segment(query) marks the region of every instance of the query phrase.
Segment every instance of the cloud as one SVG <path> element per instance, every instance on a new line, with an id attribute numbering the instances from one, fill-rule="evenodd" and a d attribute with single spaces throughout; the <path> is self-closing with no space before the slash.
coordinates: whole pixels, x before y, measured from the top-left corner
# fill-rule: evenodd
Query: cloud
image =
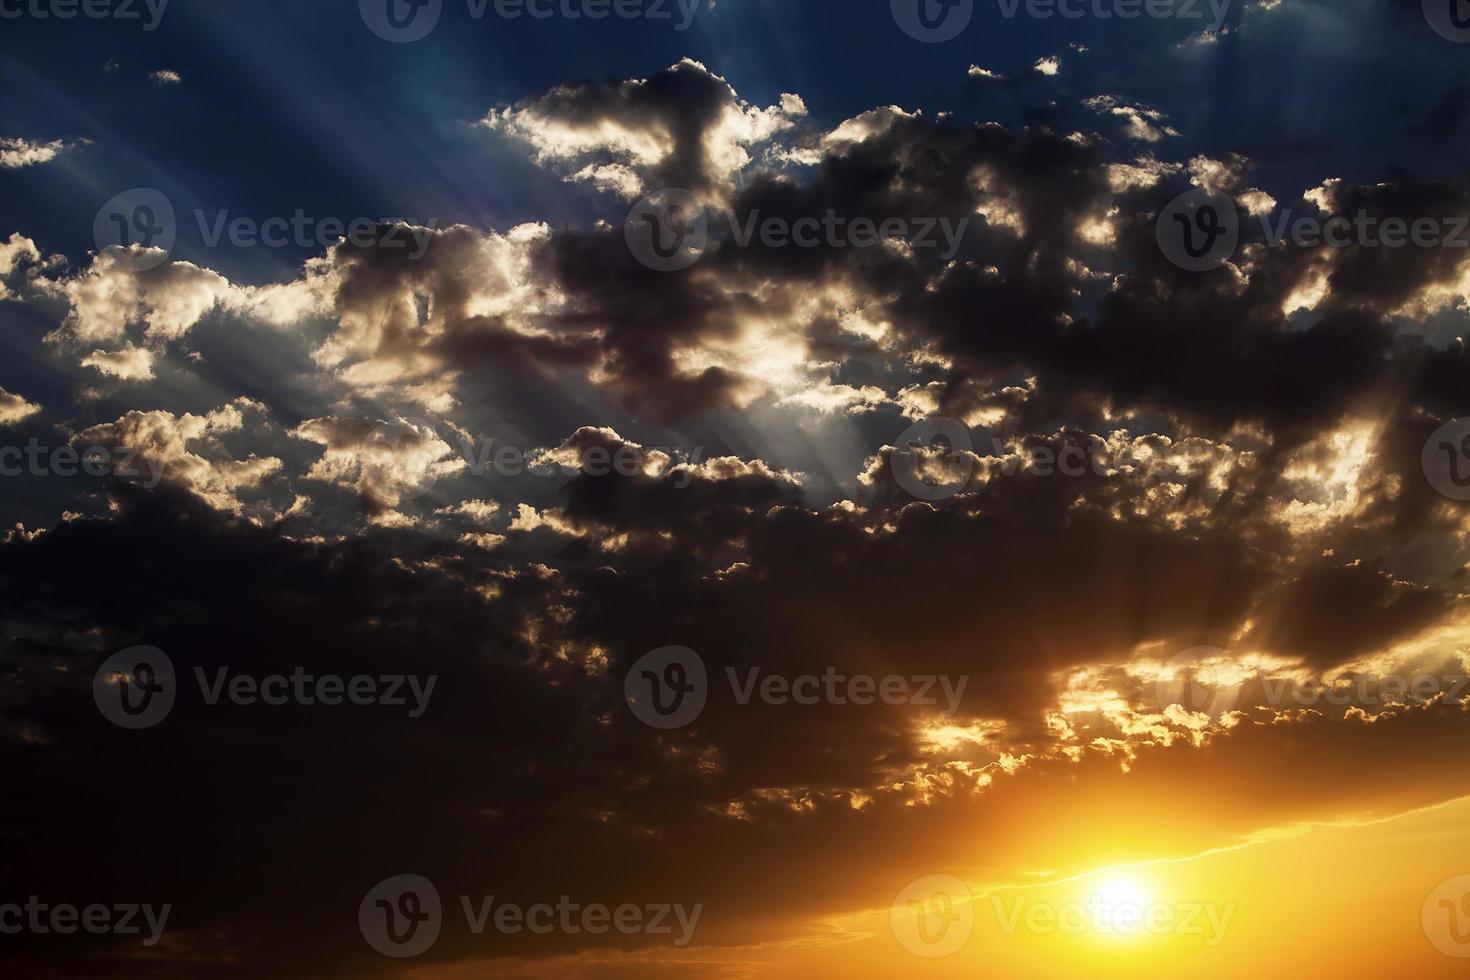
<path id="1" fill-rule="evenodd" d="M 1147 107 L 1128 105 L 1114 96 L 1104 94 L 1087 99 L 1084 104 L 1096 112 L 1120 118 L 1124 121 L 1124 133 L 1130 139 L 1151 143 L 1158 143 L 1167 136 L 1179 136 L 1178 132 L 1163 122 L 1165 117 L 1161 111 Z"/>
<path id="2" fill-rule="evenodd" d="M 719 197 L 727 193 L 733 178 L 752 162 L 749 149 L 789 129 L 808 112 L 799 96 L 783 94 L 779 104 L 762 109 L 740 99 L 728 82 L 688 58 L 648 78 L 614 83 L 561 85 L 535 100 L 489 112 L 481 125 L 529 144 L 537 160 L 549 164 L 587 163 L 567 178 L 588 182 L 631 198 L 654 188 L 679 187 Z"/>
<path id="3" fill-rule="evenodd" d="M 41 259 L 41 255 L 34 241 L 17 233 L 12 233 L 8 240 L 0 243 L 0 301 L 17 298 L 17 294 L 8 286 L 6 281 L 12 278 L 18 270 L 39 263 Z"/>
<path id="4" fill-rule="evenodd" d="M 462 459 L 452 459 L 453 449 L 424 422 L 403 419 L 381 420 L 363 418 L 331 417 L 306 420 L 292 432 L 295 437 L 322 445 L 325 453 L 312 465 L 305 477 L 350 488 L 377 510 L 392 509 L 404 498 L 424 492 L 440 477 L 451 475 L 466 465 Z"/>
<path id="5" fill-rule="evenodd" d="M 64 369 L 131 383 L 66 404 L 35 388 L 77 447 L 101 444 L 134 454 L 145 478 L 87 485 L 64 503 L 71 517 L 0 539 L 8 646 L 0 763 L 38 791 L 15 803 L 29 835 L 11 875 L 68 891 L 96 881 L 146 881 L 190 908 L 186 947 L 252 975 L 366 973 L 352 919 L 281 921 L 282 902 L 348 910 L 386 874 L 417 867 L 452 894 L 486 880 L 516 895 L 692 892 L 729 911 L 718 938 L 735 946 L 787 940 L 800 922 L 846 912 L 913 866 L 950 860 L 960 835 L 1005 835 L 976 873 L 998 881 L 1085 861 L 1062 833 L 1081 799 L 1123 856 L 1156 857 L 1231 845 L 1263 826 L 1463 795 L 1465 776 L 1441 761 L 1465 736 L 1460 702 L 1307 713 L 1268 703 L 1264 680 L 1365 672 L 1387 657 L 1447 670 L 1462 647 L 1465 516 L 1424 481 L 1420 453 L 1433 430 L 1470 410 L 1470 354 L 1430 339 L 1424 316 L 1453 316 L 1466 299 L 1462 258 L 1248 244 L 1217 271 L 1185 274 L 1158 252 L 1156 218 L 1169 199 L 1196 185 L 1234 196 L 1247 218 L 1275 209 L 1243 154 L 1170 153 L 1165 115 L 1104 96 L 1067 110 L 1121 134 L 984 123 L 882 105 L 818 127 L 795 96 L 759 110 L 699 64 L 684 62 L 648 78 L 561 86 L 487 118 L 561 176 L 627 197 L 665 180 L 697 189 L 713 218 L 969 220 L 949 257 L 910 242 L 791 249 L 717 233 L 698 263 L 674 275 L 643 267 L 628 253 L 618 199 L 585 220 L 425 229 L 421 254 L 376 241 L 338 243 L 278 284 L 250 286 L 186 261 L 138 272 L 118 248 L 64 271 L 18 234 L 0 249 L 0 262 Z M 192 777 L 183 795 L 118 768 L 84 680 L 109 651 L 146 641 L 183 667 L 428 672 L 441 678 L 433 710 L 414 730 L 358 712 L 178 711 L 154 765 Z M 921 704 L 742 705 L 724 678 L 781 673 L 969 677 L 953 718 Z M 718 686 L 697 725 L 655 734 L 627 710 L 622 684 L 640 656 L 673 643 L 696 649 Z M 1373 185 L 1315 178 L 1303 204 L 1408 216 L 1464 208 L 1463 184 L 1398 175 Z M 56 788 L 54 758 L 70 759 L 67 783 L 107 800 L 118 840 L 165 828 L 181 851 L 236 841 L 214 880 L 86 833 L 89 808 Z M 1176 654 L 1208 644 L 1251 677 L 1232 712 L 1158 700 L 1158 684 Z M 923 450 L 926 467 L 960 476 L 950 498 L 919 501 L 896 479 L 894 440 L 915 420 L 938 414 L 963 422 L 971 448 Z M 462 452 L 493 437 L 543 473 L 507 477 Z M 1143 798 L 1250 801 L 1181 824 Z M 263 796 L 293 802 L 239 837 L 232 816 Z M 773 899 L 748 884 L 789 868 L 798 848 L 804 875 Z M 526 954 L 575 953 L 587 937 L 559 936 Z M 474 956 L 464 936 L 446 936 L 436 956 Z M 1034 464 L 1070 454 L 1084 465 L 1064 476 Z M 32 415 L 39 407 L 3 392 L 0 413 Z M 1396 766 L 1397 781 L 1363 780 L 1364 765 Z M 1281 784 L 1280 765 L 1322 776 Z"/>
<path id="6" fill-rule="evenodd" d="M 11 426 L 41 412 L 41 406 L 30 402 L 20 396 L 0 388 L 0 425 Z"/>
<path id="7" fill-rule="evenodd" d="M 62 291 L 71 304 L 71 313 L 63 329 L 54 336 L 82 343 L 107 343 L 121 341 L 129 324 L 141 321 L 148 339 L 161 343 L 181 336 L 232 289 L 224 276 L 187 262 L 170 262 L 142 272 L 135 267 L 128 249 L 112 245 L 95 256 L 88 270 L 63 284 Z"/>
<path id="8" fill-rule="evenodd" d="M 0 168 L 9 169 L 18 169 L 51 161 L 61 154 L 82 145 L 86 145 L 87 141 L 76 141 L 54 140 L 47 142 L 33 141 L 17 137 L 0 137 Z"/>
<path id="9" fill-rule="evenodd" d="M 147 349 L 128 344 L 121 349 L 113 351 L 95 350 L 79 362 L 83 367 L 93 367 L 101 373 L 124 381 L 151 379 L 154 375 L 154 353 Z"/>
<path id="10" fill-rule="evenodd" d="M 150 486 L 163 482 L 183 488 L 213 508 L 231 514 L 242 514 L 248 509 L 239 493 L 253 489 L 280 471 L 282 461 L 273 457 L 259 457 L 252 453 L 244 459 L 231 459 L 221 437 L 243 429 L 247 413 L 265 413 L 264 407 L 243 397 L 202 416 L 186 413 L 179 415 L 160 410 L 147 411 L 133 410 L 113 422 L 91 426 L 73 437 L 72 444 L 81 448 L 100 447 L 111 449 L 123 459 L 117 473 Z"/>
<path id="11" fill-rule="evenodd" d="M 66 301 L 68 316 L 45 340 L 64 350 L 76 353 L 88 351 L 79 363 L 124 380 L 150 379 L 155 361 L 170 346 L 184 339 L 209 313 L 227 312 L 269 325 L 293 324 L 323 309 L 322 280 L 312 276 L 290 283 L 255 287 L 235 285 L 218 272 L 184 261 L 151 261 L 155 251 L 138 246 L 110 246 L 93 256 L 89 265 L 74 275 L 39 279 L 32 283 L 41 294 Z M 139 256 L 147 257 L 150 268 L 140 268 Z"/>

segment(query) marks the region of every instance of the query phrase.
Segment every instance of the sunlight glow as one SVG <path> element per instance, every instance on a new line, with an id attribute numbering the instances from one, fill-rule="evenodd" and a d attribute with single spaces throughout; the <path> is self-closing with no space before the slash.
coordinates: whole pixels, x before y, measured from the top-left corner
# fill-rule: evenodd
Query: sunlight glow
<path id="1" fill-rule="evenodd" d="M 1091 896 L 1091 903 L 1096 907 L 1096 920 L 1106 933 L 1114 935 L 1124 935 L 1137 934 L 1136 925 L 1142 921 L 1150 900 L 1144 888 L 1137 880 L 1126 877 L 1113 877 L 1104 881 Z"/>

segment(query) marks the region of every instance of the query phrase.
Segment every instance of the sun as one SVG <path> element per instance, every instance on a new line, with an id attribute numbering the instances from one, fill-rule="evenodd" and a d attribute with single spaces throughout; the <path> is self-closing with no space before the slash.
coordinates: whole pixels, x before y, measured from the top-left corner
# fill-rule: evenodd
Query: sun
<path id="1" fill-rule="evenodd" d="M 1095 925 L 1099 931 L 1115 935 L 1135 935 L 1145 916 L 1150 899 L 1146 887 L 1137 879 L 1124 876 L 1115 876 L 1106 879 L 1093 891 L 1089 905 L 1095 917 Z"/>

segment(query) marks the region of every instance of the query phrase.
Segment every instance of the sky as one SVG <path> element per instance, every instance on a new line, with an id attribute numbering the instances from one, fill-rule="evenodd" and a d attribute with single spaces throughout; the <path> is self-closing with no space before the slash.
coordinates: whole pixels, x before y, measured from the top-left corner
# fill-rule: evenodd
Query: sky
<path id="1" fill-rule="evenodd" d="M 1456 0 L 596 0 L 0 0 L 0 717 L 0 969 L 25 977 L 709 978 L 1462 976 L 1470 954 L 1470 605 L 1470 221 L 1469 27 Z"/>

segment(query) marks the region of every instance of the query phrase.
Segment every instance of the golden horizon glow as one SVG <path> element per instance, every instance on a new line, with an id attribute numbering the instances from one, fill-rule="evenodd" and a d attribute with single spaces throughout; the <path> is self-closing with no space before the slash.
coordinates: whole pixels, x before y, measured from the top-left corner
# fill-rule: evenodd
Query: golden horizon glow
<path id="1" fill-rule="evenodd" d="M 913 954 L 896 938 L 889 924 L 892 895 L 875 896 L 856 911 L 791 920 L 769 941 L 614 953 L 604 950 L 538 960 L 474 959 L 455 964 L 406 968 L 402 975 L 417 980 L 470 980 L 493 963 L 498 977 L 551 978 L 593 971 L 660 979 L 694 975 L 716 978 L 940 978 L 984 974 L 1026 980 L 1067 975 L 1123 980 L 1147 971 L 1161 975 L 1218 978 L 1299 975 L 1409 975 L 1432 978 L 1463 976 L 1465 960 L 1447 955 L 1426 934 L 1420 911 L 1443 917 L 1435 892 L 1455 870 L 1470 875 L 1470 857 L 1446 864 L 1446 853 L 1470 854 L 1470 796 L 1401 813 L 1259 829 L 1244 840 L 1189 855 L 1161 857 L 1125 865 L 1101 864 L 1074 874 L 1030 873 L 1039 880 L 988 887 L 966 878 L 969 893 L 950 907 L 951 914 L 967 904 L 973 924 L 967 939 L 953 954 L 933 958 Z M 1104 923 L 1115 927 L 1125 906 L 1172 911 L 1172 931 L 1066 930 L 1038 912 L 1026 917 L 1032 907 L 1086 907 L 1090 900 L 1100 904 Z M 1280 942 L 1282 922 L 1292 930 L 1292 943 Z"/>

